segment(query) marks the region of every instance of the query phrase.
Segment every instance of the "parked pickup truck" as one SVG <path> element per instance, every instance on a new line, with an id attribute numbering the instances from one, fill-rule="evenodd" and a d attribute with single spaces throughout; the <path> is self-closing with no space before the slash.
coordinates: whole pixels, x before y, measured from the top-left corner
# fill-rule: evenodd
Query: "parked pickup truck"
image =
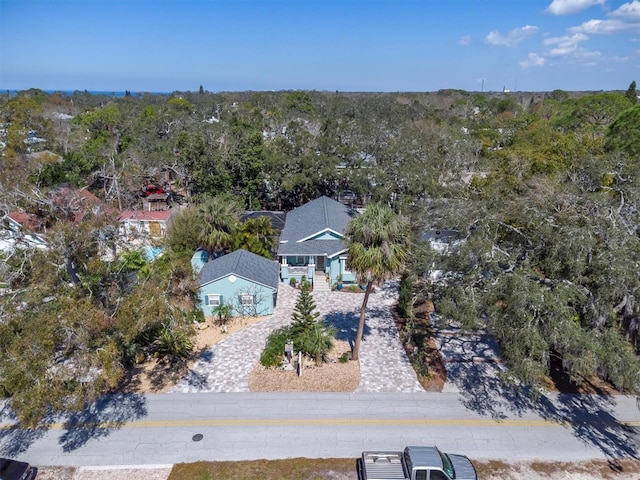
<path id="1" fill-rule="evenodd" d="M 32 480 L 36 478 L 38 470 L 25 462 L 4 458 L 0 458 L 0 480 Z"/>
<path id="2" fill-rule="evenodd" d="M 366 451 L 362 453 L 362 457 L 357 460 L 357 471 L 359 480 L 477 480 L 475 468 L 466 456 L 444 453 L 436 447 L 414 446 L 408 446 L 401 452 Z"/>

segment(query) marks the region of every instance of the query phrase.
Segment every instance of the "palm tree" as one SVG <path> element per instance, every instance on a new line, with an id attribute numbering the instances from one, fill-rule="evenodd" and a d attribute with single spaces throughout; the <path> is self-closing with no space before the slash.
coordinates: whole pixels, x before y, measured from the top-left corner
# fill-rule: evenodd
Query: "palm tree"
<path id="1" fill-rule="evenodd" d="M 209 251 L 210 253 L 223 252 L 232 246 L 233 236 L 237 228 L 242 208 L 233 198 L 227 195 L 221 195 L 208 199 L 198 207 L 198 213 L 201 227 L 198 236 L 201 246 Z"/>
<path id="2" fill-rule="evenodd" d="M 270 259 L 273 259 L 273 251 L 275 230 L 272 227 L 270 218 L 266 217 L 250 218 L 239 225 L 232 242 L 234 250 L 243 249 Z"/>
<path id="3" fill-rule="evenodd" d="M 351 269 L 355 271 L 361 284 L 367 284 L 361 309 L 357 333 L 352 353 L 352 360 L 358 360 L 359 351 L 364 329 L 366 307 L 373 284 L 377 285 L 401 273 L 403 269 L 408 256 L 409 240 L 409 225 L 406 219 L 396 214 L 387 206 L 383 204 L 371 204 L 363 214 L 355 217 L 348 226 L 346 233 L 348 248 L 348 262 Z"/>

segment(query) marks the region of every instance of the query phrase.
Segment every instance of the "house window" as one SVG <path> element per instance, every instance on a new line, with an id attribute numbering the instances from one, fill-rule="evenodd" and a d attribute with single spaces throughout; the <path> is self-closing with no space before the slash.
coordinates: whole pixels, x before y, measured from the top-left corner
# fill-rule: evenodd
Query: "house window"
<path id="1" fill-rule="evenodd" d="M 347 262 L 347 257 L 340 257 L 341 264 L 342 268 L 341 273 L 346 274 L 350 274 L 351 272 L 351 270 Z"/>
<path id="2" fill-rule="evenodd" d="M 210 306 L 219 306 L 221 303 L 221 295 L 217 294 L 211 294 L 207 295 L 207 305 Z"/>
<path id="3" fill-rule="evenodd" d="M 246 306 L 252 306 L 254 303 L 254 296 L 251 294 L 247 294 L 245 293 L 240 295 L 240 299 L 241 305 Z"/>
<path id="4" fill-rule="evenodd" d="M 296 256 L 295 259 L 295 265 L 305 265 L 306 261 L 306 257 L 304 256 Z"/>

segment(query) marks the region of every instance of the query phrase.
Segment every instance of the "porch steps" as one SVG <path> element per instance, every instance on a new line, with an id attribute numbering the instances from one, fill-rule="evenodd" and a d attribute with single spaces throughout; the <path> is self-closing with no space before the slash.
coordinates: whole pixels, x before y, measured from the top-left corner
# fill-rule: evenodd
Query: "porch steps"
<path id="1" fill-rule="evenodd" d="M 330 292 L 331 290 L 330 284 L 326 281 L 324 272 L 315 272 L 313 280 L 313 292 Z"/>

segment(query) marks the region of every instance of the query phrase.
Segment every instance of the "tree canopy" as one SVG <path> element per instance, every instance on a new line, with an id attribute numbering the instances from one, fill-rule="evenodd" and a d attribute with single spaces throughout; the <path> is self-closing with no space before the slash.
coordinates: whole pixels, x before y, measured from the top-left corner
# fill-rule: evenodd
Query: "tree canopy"
<path id="1" fill-rule="evenodd" d="M 48 406 L 76 405 L 112 387 L 137 356 L 161 352 L 168 359 L 187 351 L 194 285 L 189 260 L 195 248 L 205 247 L 213 256 L 240 247 L 266 256 L 274 251 L 270 226 L 257 222 L 239 223 L 239 214 L 247 209 L 287 211 L 321 195 L 349 201 L 374 217 L 354 231 L 348 261 L 368 286 L 398 273 L 406 262 L 414 277 L 432 278 L 434 268 L 443 274 L 426 287 L 442 320 L 470 327 L 481 325 L 497 337 L 514 382 L 536 385 L 549 371 L 550 358 L 559 357 L 576 380 L 595 375 L 626 391 L 637 390 L 640 319 L 638 267 L 640 211 L 639 113 L 634 83 L 614 92 L 469 92 L 461 91 L 373 93 L 299 91 L 279 92 L 176 92 L 170 95 L 93 95 L 88 92 L 49 95 L 38 89 L 0 95 L 0 112 L 5 129 L 0 134 L 0 211 L 30 215 L 32 228 L 48 240 L 50 252 L 20 250 L 1 254 L 0 280 L 12 293 L 0 295 L 0 392 L 13 398 L 23 420 L 34 421 Z M 166 254 L 150 263 L 134 252 L 108 260 L 107 252 L 121 251 L 116 224 L 106 211 L 140 208 L 142 188 L 151 183 L 165 189 L 175 213 L 165 242 Z M 404 216 L 418 239 L 425 230 L 453 229 L 462 239 L 444 254 L 406 243 L 409 226 L 394 226 Z M 77 219 L 72 200 L 59 203 L 60 188 L 88 188 L 105 206 Z M 67 381 L 69 368 L 81 371 L 85 379 L 99 372 L 100 380 L 91 383 Z M 52 397 L 46 400 L 42 384 L 53 379 Z M 17 372 L 28 364 L 34 366 L 26 376 Z"/>

